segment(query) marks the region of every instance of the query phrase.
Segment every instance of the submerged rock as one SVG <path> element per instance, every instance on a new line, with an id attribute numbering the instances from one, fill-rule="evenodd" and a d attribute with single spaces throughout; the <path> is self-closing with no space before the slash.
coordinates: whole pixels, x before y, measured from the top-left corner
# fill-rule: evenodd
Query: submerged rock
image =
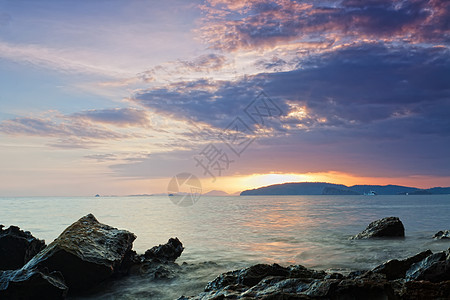
<path id="1" fill-rule="evenodd" d="M 60 272 L 56 272 L 49 273 L 46 269 L 42 270 L 34 269 L 29 270 L 23 268 L 18 270 L 14 270 L 0 271 L 0 299 L 64 299 L 67 293 L 68 289 Z"/>
<path id="2" fill-rule="evenodd" d="M 404 232 L 404 228 L 403 224 L 398 217 L 387 217 L 371 222 L 364 231 L 352 237 L 352 239 L 363 239 L 379 237 L 403 237 L 405 236 Z"/>
<path id="3" fill-rule="evenodd" d="M 444 231 L 440 231 L 436 233 L 433 237 L 433 238 L 438 239 L 450 239 L 450 230 L 446 230 Z"/>
<path id="4" fill-rule="evenodd" d="M 45 247 L 45 242 L 36 238 L 29 232 L 20 230 L 20 228 L 15 226 L 11 226 L 3 231 L 3 225 L 0 225 L 0 270 L 14 270 L 22 267 L 26 263 L 35 255 Z"/>

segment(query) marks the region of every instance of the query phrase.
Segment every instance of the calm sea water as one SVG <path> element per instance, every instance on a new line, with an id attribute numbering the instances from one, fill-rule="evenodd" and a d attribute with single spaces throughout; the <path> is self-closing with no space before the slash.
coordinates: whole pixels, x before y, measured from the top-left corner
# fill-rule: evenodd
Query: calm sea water
<path id="1" fill-rule="evenodd" d="M 182 295 L 195 295 L 202 291 L 205 284 L 222 272 L 258 263 L 301 264 L 307 267 L 345 272 L 358 269 L 369 269 L 389 259 L 406 257 L 427 249 L 441 251 L 450 248 L 450 242 L 432 240 L 431 235 L 440 230 L 450 229 L 450 195 L 421 196 L 258 196 L 236 197 L 203 197 L 192 207 L 177 207 L 166 196 L 128 197 L 18 198 L 0 198 L 0 225 L 16 225 L 49 243 L 69 225 L 85 214 L 93 213 L 99 221 L 135 233 L 138 237 L 134 244 L 135 251 L 142 253 L 153 246 L 166 242 L 171 237 L 178 237 L 184 244 L 185 250 L 177 262 L 186 262 L 179 277 L 173 280 L 152 281 L 144 276 L 129 278 L 106 287 L 105 291 L 93 298 L 116 299 L 136 299 L 140 298 L 175 299 Z M 406 227 L 406 238 L 399 240 L 349 240 L 350 236 L 362 231 L 371 221 L 388 216 L 398 216 Z"/>

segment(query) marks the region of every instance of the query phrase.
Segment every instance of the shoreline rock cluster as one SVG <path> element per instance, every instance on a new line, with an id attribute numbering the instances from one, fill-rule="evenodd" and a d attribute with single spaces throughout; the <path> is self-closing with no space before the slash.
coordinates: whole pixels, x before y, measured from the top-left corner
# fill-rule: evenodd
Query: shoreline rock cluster
<path id="1" fill-rule="evenodd" d="M 68 227 L 51 243 L 36 254 L 24 264 L 23 263 L 15 269 L 6 269 L 0 270 L 0 299 L 64 299 L 68 294 L 72 295 L 86 292 L 104 282 L 108 280 L 132 273 L 137 274 L 141 272 L 147 274 L 153 272 L 157 274 L 161 267 L 174 262 L 176 258 L 180 256 L 184 248 L 178 238 L 170 239 L 168 244 L 157 246 L 149 250 L 143 255 L 139 255 L 131 249 L 136 236 L 128 231 L 118 229 L 101 223 L 90 213 Z M 14 228 L 12 230 L 20 237 L 25 235 L 32 243 L 37 240 L 41 247 L 43 242 L 28 234 Z M 24 244 L 24 249 L 37 249 L 40 247 Z M 0 244 L 9 245 L 7 240 L 1 238 Z M 0 260 L 1 264 L 9 260 L 4 255 Z M 25 262 L 29 253 L 23 250 Z"/>
<path id="2" fill-rule="evenodd" d="M 101 223 L 90 213 L 81 218 L 67 228 L 49 245 L 14 226 L 4 230 L 0 224 L 0 299 L 61 299 L 74 295 L 87 295 L 91 292 L 97 293 L 102 284 L 126 275 L 144 275 L 148 280 L 175 278 L 182 268 L 175 261 L 182 253 L 184 248 L 178 238 L 172 238 L 165 244 L 153 247 L 142 254 L 137 254 L 132 248 L 136 235 L 126 230 L 121 230 Z M 180 299 L 210 300 L 215 299 L 450 299 L 450 248 L 446 251 L 434 253 L 428 250 L 403 260 L 390 260 L 371 270 L 353 272 L 348 275 L 312 270 L 300 265 L 285 267 L 278 265 L 257 264 L 251 267 L 222 274 L 208 284 L 200 295 Z M 404 237 L 404 226 L 397 217 L 387 217 L 373 222 L 362 232 L 351 238 L 354 239 Z M 448 238 L 449 230 L 437 232 L 435 238 Z"/>
<path id="3" fill-rule="evenodd" d="M 395 299 L 450 299 L 450 249 L 440 252 L 434 254 L 429 250 L 403 260 L 391 260 L 371 270 L 353 272 L 346 276 L 339 273 L 328 274 L 323 271 L 310 270 L 300 265 L 285 267 L 277 265 L 258 264 L 244 269 L 228 272 L 220 275 L 206 286 L 204 292 L 194 297 L 181 297 L 177 300 L 258 299 Z"/>

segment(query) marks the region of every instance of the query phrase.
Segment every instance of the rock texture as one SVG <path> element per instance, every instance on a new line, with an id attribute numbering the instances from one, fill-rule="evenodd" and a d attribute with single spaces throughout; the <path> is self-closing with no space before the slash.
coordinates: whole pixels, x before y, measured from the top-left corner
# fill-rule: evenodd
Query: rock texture
<path id="1" fill-rule="evenodd" d="M 373 273 L 380 273 L 385 275 L 387 280 L 392 280 L 401 278 L 405 278 L 406 272 L 410 269 L 412 265 L 421 261 L 431 255 L 433 254 L 430 250 L 426 250 L 416 255 L 406 259 L 402 260 L 393 259 L 382 264 L 372 270 Z"/>
<path id="2" fill-rule="evenodd" d="M 436 233 L 433 237 L 433 238 L 438 239 L 450 239 L 450 230 L 446 230 L 444 231 L 440 231 Z"/>
<path id="3" fill-rule="evenodd" d="M 156 246 L 146 251 L 144 255 L 145 259 L 157 259 L 163 261 L 175 261 L 183 252 L 184 248 L 182 244 L 178 238 L 170 238 L 168 243 Z"/>
<path id="4" fill-rule="evenodd" d="M 45 247 L 45 242 L 36 238 L 29 232 L 20 230 L 20 227 L 12 226 L 4 230 L 4 226 L 0 224 L 0 270 L 14 270 L 22 267 L 26 263 L 35 255 Z"/>
<path id="5" fill-rule="evenodd" d="M 41 271 L 36 269 L 29 270 L 27 269 L 21 269 L 15 270 L 0 271 L 0 299 L 65 299 L 68 289 L 60 272 L 54 272 L 50 273 L 45 269 Z"/>
<path id="6" fill-rule="evenodd" d="M 436 283 L 450 280 L 450 249 L 446 250 L 448 251 L 436 253 L 428 256 L 422 260 L 412 265 L 406 273 L 406 280 L 424 280 Z"/>
<path id="7" fill-rule="evenodd" d="M 388 217 L 371 222 L 364 231 L 352 237 L 352 239 L 364 239 L 371 238 L 392 237 L 403 237 L 405 236 L 404 232 L 404 228 L 403 224 L 398 217 Z"/>
<path id="8" fill-rule="evenodd" d="M 119 269 L 126 255 L 132 248 L 132 244 L 136 237 L 133 233 L 115 228 L 101 223 L 91 214 L 83 217 L 71 225 L 56 239 L 24 266 L 29 269 L 34 268 L 42 269 L 47 268 L 51 271 L 60 271 L 71 291 L 82 291 L 90 288 L 110 277 Z"/>
<path id="9" fill-rule="evenodd" d="M 127 231 L 118 229 L 98 222 L 94 215 L 90 214 L 83 217 L 71 225 L 56 239 L 20 269 L 11 273 L 3 273 L 0 290 L 6 293 L 13 293 L 16 279 L 22 277 L 22 288 L 31 292 L 40 290 L 34 285 L 37 277 L 40 282 L 50 281 L 50 284 L 59 281 L 48 275 L 60 273 L 64 279 L 64 284 L 68 287 L 70 292 L 86 291 L 120 271 L 125 258 L 129 257 L 133 242 L 136 238 L 134 234 Z M 58 284 L 58 289 L 62 285 Z"/>
<path id="10" fill-rule="evenodd" d="M 298 265 L 296 266 L 284 267 L 277 265 L 256 265 L 251 267 L 222 274 L 208 284 L 203 292 L 193 297 L 181 297 L 180 300 L 185 299 L 207 300 L 220 299 L 370 299 L 450 299 L 450 250 L 433 254 L 428 250 L 403 260 L 392 260 L 377 267 L 370 271 L 354 272 L 346 276 L 338 273 L 327 274 L 322 271 L 314 271 Z"/>
<path id="11" fill-rule="evenodd" d="M 154 247 L 146 251 L 144 255 L 141 258 L 141 263 L 137 266 L 139 266 L 138 274 L 143 275 L 150 279 L 171 279 L 175 278 L 180 271 L 180 266 L 174 262 L 182 253 L 184 249 L 182 244 L 177 237 L 173 238 L 170 238 L 166 244 L 162 244 Z"/>

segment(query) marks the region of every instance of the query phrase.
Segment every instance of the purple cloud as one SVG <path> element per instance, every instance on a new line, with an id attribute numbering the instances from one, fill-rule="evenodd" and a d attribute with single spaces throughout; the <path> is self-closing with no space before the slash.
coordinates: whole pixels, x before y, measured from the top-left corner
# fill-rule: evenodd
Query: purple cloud
<path id="1" fill-rule="evenodd" d="M 336 43 L 344 43 L 361 39 L 367 39 L 393 41 L 407 44 L 420 42 L 437 43 L 448 43 L 450 39 L 450 28 L 448 21 L 450 14 L 450 5 L 446 0 L 376 1 L 355 1 L 357 0 L 328 2 L 322 1 L 266 1 L 256 0 L 246 2 L 239 8 L 235 2 L 211 1 L 206 5 L 202 7 L 207 16 L 205 20 L 205 24 L 201 30 L 204 41 L 215 48 L 232 51 L 240 49 L 251 49 L 255 47 L 267 47 L 271 48 L 280 43 L 285 43 L 291 41 L 315 41 L 330 45 L 330 39 Z"/>

